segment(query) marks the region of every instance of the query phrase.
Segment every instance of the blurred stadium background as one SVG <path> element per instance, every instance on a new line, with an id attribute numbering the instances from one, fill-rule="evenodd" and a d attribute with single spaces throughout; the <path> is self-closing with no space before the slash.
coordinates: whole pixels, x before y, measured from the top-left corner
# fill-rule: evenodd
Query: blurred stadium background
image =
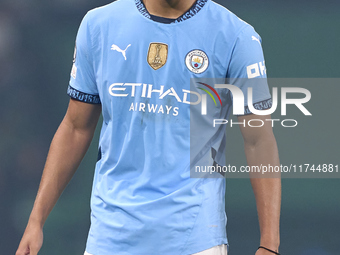
<path id="1" fill-rule="evenodd" d="M 49 144 L 65 112 L 69 98 L 66 93 L 72 61 L 75 37 L 80 22 L 87 10 L 111 2 L 103 0 L 61 0 L 57 1 L 25 0 L 0 0 L 0 176 L 0 254 L 14 254 L 23 232 L 36 194 Z M 254 26 L 262 38 L 269 77 L 307 77 L 316 78 L 339 77 L 340 67 L 340 29 L 340 2 L 336 0 L 317 1 L 313 0 L 286 1 L 254 0 L 217 1 Z M 283 179 L 283 192 L 281 230 L 281 253 L 285 255 L 340 255 L 340 190 L 339 179 Z M 83 254 L 89 223 L 89 201 L 98 140 L 94 139 L 90 149 L 80 168 L 48 219 L 44 230 L 45 238 L 43 247 L 40 254 L 53 255 L 70 255 Z M 228 233 L 231 246 L 229 254 L 236 255 L 254 254 L 259 242 L 259 234 L 255 204 L 249 181 L 245 179 L 227 179 L 227 190 Z M 282 158 L 286 161 L 299 159 L 299 151 L 294 152 L 291 144 L 283 141 L 276 133 Z M 228 149 L 229 158 L 244 160 L 239 132 L 235 132 L 230 141 L 238 144 L 233 151 Z M 334 133 L 330 133 L 328 137 L 335 146 L 320 148 L 320 154 L 327 154 L 339 155 L 339 137 Z M 322 124 L 316 124 L 320 133 L 328 132 Z M 337 110 L 330 117 L 339 116 L 338 108 L 333 108 Z M 310 140 L 318 133 L 307 134 Z M 308 153 L 311 146 L 305 146 Z"/>

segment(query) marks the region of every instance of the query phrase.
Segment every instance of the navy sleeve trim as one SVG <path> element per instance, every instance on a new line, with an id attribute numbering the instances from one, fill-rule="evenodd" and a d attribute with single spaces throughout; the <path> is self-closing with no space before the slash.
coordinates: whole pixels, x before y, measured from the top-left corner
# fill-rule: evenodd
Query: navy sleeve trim
<path id="1" fill-rule="evenodd" d="M 102 153 L 101 148 L 100 146 L 98 150 L 97 163 L 100 159 L 101 161 L 102 155 Z"/>
<path id="2" fill-rule="evenodd" d="M 74 88 L 69 85 L 67 91 L 67 93 L 71 98 L 76 100 L 79 101 L 92 104 L 101 104 L 101 103 L 99 95 L 94 95 L 85 93 L 78 90 Z"/>
<path id="3" fill-rule="evenodd" d="M 253 105 L 256 110 L 263 110 L 270 109 L 272 106 L 272 98 L 271 98 L 258 102 L 254 103 Z M 244 115 L 248 115 L 253 113 L 250 111 L 248 106 L 245 106 Z"/>

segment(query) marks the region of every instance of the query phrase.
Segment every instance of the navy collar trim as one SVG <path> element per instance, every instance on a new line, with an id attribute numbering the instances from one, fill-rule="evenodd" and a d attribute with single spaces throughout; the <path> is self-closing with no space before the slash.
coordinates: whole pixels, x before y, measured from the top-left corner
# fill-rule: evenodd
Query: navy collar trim
<path id="1" fill-rule="evenodd" d="M 158 22 L 166 24 L 169 24 L 175 21 L 177 19 L 175 19 L 160 17 L 153 15 L 150 14 L 152 20 Z"/>
<path id="2" fill-rule="evenodd" d="M 209 0 L 196 0 L 196 1 L 188 11 L 187 11 L 182 15 L 170 23 L 176 23 L 184 21 L 196 15 L 205 5 Z M 152 19 L 152 17 L 146 8 L 142 0 L 135 0 L 135 1 L 137 8 L 142 15 L 149 19 Z"/>

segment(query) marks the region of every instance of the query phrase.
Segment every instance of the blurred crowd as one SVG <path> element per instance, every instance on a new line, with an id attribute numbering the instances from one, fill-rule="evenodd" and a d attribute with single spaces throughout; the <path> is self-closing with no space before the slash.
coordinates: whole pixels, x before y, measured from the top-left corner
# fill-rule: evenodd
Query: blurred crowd
<path id="1" fill-rule="evenodd" d="M 0 0 L 0 141 L 0 240 L 1 254 L 9 254 L 7 249 L 11 250 L 17 245 L 32 206 L 33 199 L 37 190 L 49 144 L 67 106 L 68 99 L 66 92 L 72 60 L 75 39 L 78 26 L 86 11 L 97 6 L 106 4 L 111 1 L 75 0 L 44 1 L 40 0 Z"/>

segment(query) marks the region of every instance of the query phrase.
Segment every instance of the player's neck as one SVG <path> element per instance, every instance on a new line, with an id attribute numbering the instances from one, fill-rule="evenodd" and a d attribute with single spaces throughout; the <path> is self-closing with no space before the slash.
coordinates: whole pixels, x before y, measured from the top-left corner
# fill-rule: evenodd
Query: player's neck
<path id="1" fill-rule="evenodd" d="M 143 0 L 143 2 L 146 8 L 151 15 L 153 15 L 166 18 L 175 19 L 179 17 L 187 11 L 194 4 L 196 0 Z"/>

